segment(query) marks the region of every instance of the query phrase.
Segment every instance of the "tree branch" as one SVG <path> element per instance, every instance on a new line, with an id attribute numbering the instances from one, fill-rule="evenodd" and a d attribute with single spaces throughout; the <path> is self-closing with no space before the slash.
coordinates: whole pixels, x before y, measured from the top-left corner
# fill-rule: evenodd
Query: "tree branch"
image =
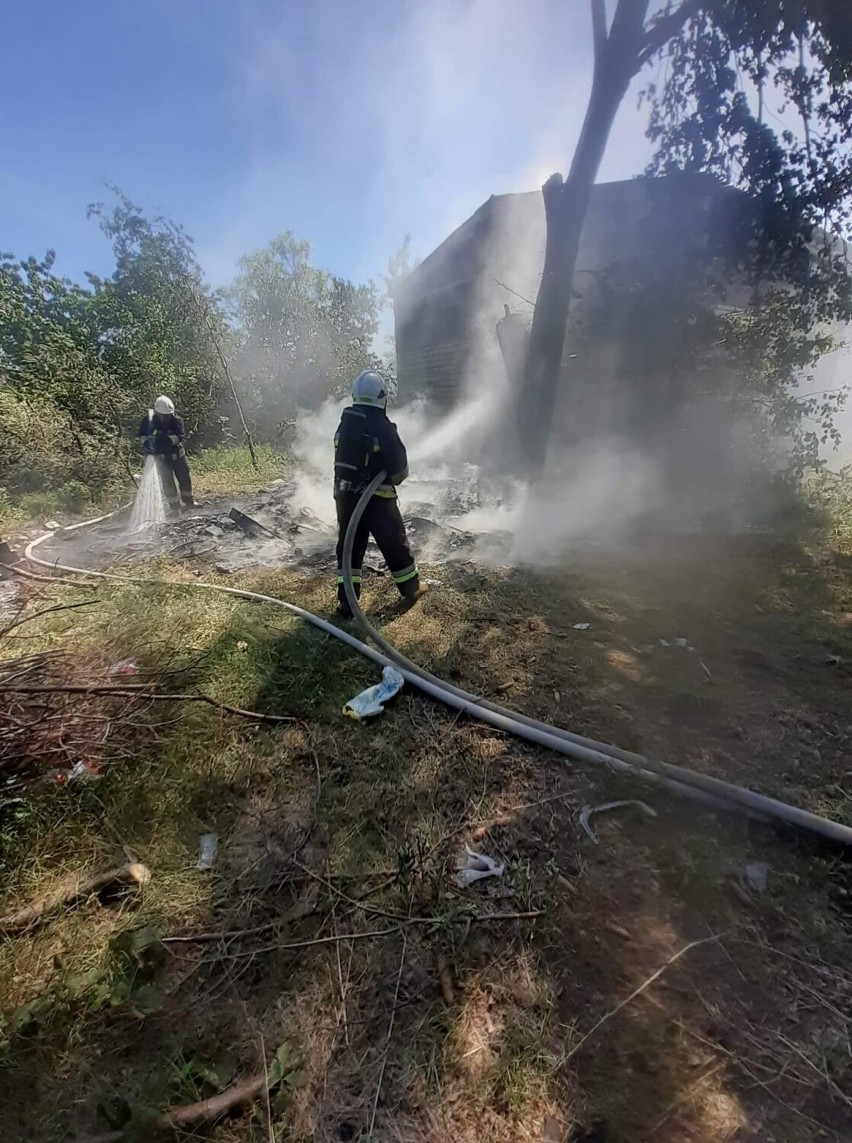
<path id="1" fill-rule="evenodd" d="M 152 691 L 147 684 L 116 686 L 61 685 L 37 687 L 4 687 L 4 694 L 46 694 L 63 693 L 85 695 L 100 695 L 116 697 L 127 697 L 170 702 L 200 702 L 232 714 L 252 720 L 277 724 L 299 722 L 295 717 L 261 713 L 236 707 L 204 694 L 163 694 Z"/>
<path id="2" fill-rule="evenodd" d="M 679 32 L 686 22 L 699 12 L 706 4 L 706 0 L 683 0 L 682 4 L 672 13 L 658 21 L 650 27 L 646 34 L 637 57 L 635 71 L 637 72 L 671 39 Z"/>
<path id="3" fill-rule="evenodd" d="M 607 27 L 606 0 L 591 0 L 591 9 L 595 62 L 599 60 L 606 45 L 608 36 Z"/>
<path id="4" fill-rule="evenodd" d="M 61 612 L 91 606 L 100 601 L 96 600 L 87 600 L 78 602 L 66 604 L 53 605 L 22 616 L 12 621 L 0 630 L 0 637 L 4 636 L 26 623 L 52 613 Z"/>
<path id="5" fill-rule="evenodd" d="M 0 933 L 7 934 L 19 933 L 43 922 L 48 916 L 59 908 L 72 905 L 114 885 L 133 885 L 144 886 L 150 879 L 150 872 L 143 864 L 131 863 L 121 867 L 109 870 L 83 881 L 75 880 L 36 904 L 0 918 Z"/>
<path id="6" fill-rule="evenodd" d="M 190 1105 L 179 1107 L 158 1116 L 152 1127 L 156 1132 L 180 1128 L 191 1128 L 213 1123 L 227 1113 L 238 1107 L 253 1101 L 268 1087 L 268 1075 L 264 1066 L 264 1072 L 248 1079 L 236 1082 L 217 1095 Z M 127 1137 L 123 1129 L 76 1141 L 79 1143 L 119 1143 Z"/>

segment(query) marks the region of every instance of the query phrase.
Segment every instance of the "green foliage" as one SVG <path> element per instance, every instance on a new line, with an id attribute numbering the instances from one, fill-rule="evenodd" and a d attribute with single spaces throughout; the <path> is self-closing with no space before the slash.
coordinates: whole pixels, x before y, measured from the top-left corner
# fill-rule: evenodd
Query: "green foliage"
<path id="1" fill-rule="evenodd" d="M 236 344 L 234 371 L 239 381 L 246 416 L 264 440 L 282 440 L 300 410 L 317 408 L 326 398 L 342 394 L 354 375 L 363 369 L 381 367 L 370 346 L 378 325 L 380 301 L 374 284 L 356 285 L 312 265 L 310 244 L 285 231 L 263 248 L 240 259 L 236 280 L 227 292 Z"/>
<path id="2" fill-rule="evenodd" d="M 843 0 L 749 0 L 710 0 L 686 20 L 666 45 L 667 63 L 663 80 L 650 83 L 641 97 L 650 101 L 649 136 L 657 148 L 649 173 L 704 172 L 746 191 L 748 198 L 735 224 L 728 255 L 729 306 L 708 309 L 686 339 L 698 384 L 713 385 L 720 400 L 730 403 L 764 455 L 778 459 L 778 440 L 786 440 L 789 469 L 794 474 L 817 462 L 819 445 L 838 438 L 833 419 L 846 394 L 841 392 L 802 398 L 798 391 L 821 356 L 836 347 L 835 334 L 852 321 L 852 283 L 845 244 L 852 212 L 852 8 Z M 680 6 L 670 2 L 659 15 L 662 21 Z M 671 290 L 668 303 L 675 314 L 680 308 Z M 685 283 L 677 284 L 681 300 Z"/>
<path id="3" fill-rule="evenodd" d="M 70 1021 L 83 1010 L 92 1013 L 128 1005 L 142 1015 L 155 1011 L 159 1003 L 155 983 L 163 968 L 167 954 L 156 933 L 147 926 L 122 932 L 111 940 L 104 959 L 82 969 L 70 969 L 60 953 L 54 956 L 54 973 L 49 986 L 43 993 L 14 1010 L 0 1025 L 0 1050 L 7 1051 L 17 1037 L 30 1037 L 41 1029 Z"/>
<path id="4" fill-rule="evenodd" d="M 202 450 L 193 457 L 193 477 L 196 488 L 202 492 L 223 494 L 255 490 L 260 482 L 267 482 L 280 477 L 285 473 L 289 463 L 289 458 L 269 445 L 261 444 L 255 450 L 258 466 L 257 471 L 253 466 L 248 448 L 244 446 L 220 447 Z"/>
<path id="5" fill-rule="evenodd" d="M 75 513 L 114 494 L 138 463 L 138 422 L 160 392 L 171 395 L 185 421 L 190 453 L 243 441 L 226 371 L 230 368 L 252 430 L 263 440 L 286 443 L 299 411 L 318 407 L 327 396 L 342 393 L 358 370 L 380 366 L 371 349 L 382 303 L 374 284 L 357 285 L 316 268 L 311 262 L 309 245 L 285 231 L 264 248 L 242 258 L 233 286 L 215 294 L 204 280 L 191 240 L 181 227 L 158 215 L 149 218 L 115 186 L 112 203 L 91 205 L 88 211 L 112 246 L 116 269 L 105 279 L 88 273 L 84 286 L 55 275 L 53 250 L 40 259 L 0 254 L 0 464 L 1 517 Z M 237 449 L 230 460 L 201 451 L 192 461 L 202 477 L 243 479 L 243 452 Z M 262 463 L 267 477 L 278 473 L 280 460 L 268 453 Z"/>
<path id="6" fill-rule="evenodd" d="M 93 306 L 97 319 L 96 334 L 102 363 L 111 376 L 121 378 L 121 388 L 133 404 L 128 427 L 134 430 L 143 409 L 149 406 L 157 394 L 166 393 L 176 399 L 188 431 L 201 441 L 216 442 L 221 429 L 218 416 L 223 380 L 215 339 L 224 336 L 222 320 L 196 260 L 192 243 L 181 227 L 157 215 L 151 221 L 115 187 L 117 203 L 109 212 L 101 203 L 89 206 L 89 215 L 98 219 L 102 230 L 112 243 L 117 268 L 107 281 L 88 276 L 94 290 Z"/>

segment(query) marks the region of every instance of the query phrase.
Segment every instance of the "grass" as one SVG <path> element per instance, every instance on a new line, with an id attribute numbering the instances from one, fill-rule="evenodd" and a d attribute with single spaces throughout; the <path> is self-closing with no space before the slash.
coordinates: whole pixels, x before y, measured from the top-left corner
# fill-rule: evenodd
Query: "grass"
<path id="1" fill-rule="evenodd" d="M 258 462 L 258 470 L 254 469 L 248 448 L 244 446 L 229 446 L 201 450 L 190 458 L 194 484 L 197 491 L 206 494 L 233 494 L 257 491 L 258 485 L 283 476 L 290 470 L 292 462 L 288 456 L 267 445 L 257 445 L 255 451 Z"/>
<path id="2" fill-rule="evenodd" d="M 258 445 L 255 450 L 258 463 L 257 471 L 253 466 L 248 448 L 244 446 L 223 446 L 200 450 L 189 457 L 195 491 L 203 495 L 237 494 L 256 490 L 260 484 L 286 475 L 292 465 L 291 457 L 267 445 Z M 58 489 L 34 491 L 12 498 L 0 485 L 0 536 L 56 517 L 64 522 L 100 510 L 107 510 L 127 501 L 132 491 L 129 478 L 103 496 L 93 496 L 87 486 L 78 481 L 69 481 Z"/>
<path id="3" fill-rule="evenodd" d="M 836 856 L 733 820 L 713 820 L 629 780 L 573 767 L 405 691 L 378 721 L 362 726 L 341 717 L 344 700 L 377 679 L 371 663 L 277 610 L 193 590 L 190 569 L 161 564 L 169 588 L 103 586 L 98 607 L 34 620 L 0 643 L 0 655 L 41 648 L 187 668 L 186 685 L 237 705 L 299 719 L 283 727 L 258 726 L 197 705 L 171 708 L 134 742 L 134 758 L 116 762 L 92 785 L 42 788 L 6 809 L 0 828 L 0 911 L 37 899 L 62 879 L 134 858 L 153 871 L 145 892 L 80 904 L 29 934 L 0 942 L 0 1009 L 5 1014 L 0 1123 L 9 1139 L 71 1138 L 129 1122 L 143 1134 L 148 1111 L 199 1098 L 257 1070 L 283 1044 L 291 1064 L 271 1098 L 271 1128 L 263 1103 L 209 1132 L 213 1141 L 365 1139 L 427 1138 L 476 1142 L 567 1138 L 603 1124 L 613 1140 L 700 1141 L 768 1137 L 791 1143 L 848 1135 L 852 1079 L 842 1039 L 852 992 L 847 868 Z M 575 553 L 571 574 L 440 569 L 441 586 L 417 609 L 385 623 L 391 641 L 437 673 L 530 714 L 745 783 L 852 822 L 845 768 L 852 722 L 846 663 L 852 660 L 847 546 L 836 533 L 829 544 L 656 545 L 609 562 Z M 227 578 L 323 612 L 331 606 L 331 584 L 283 569 Z M 601 843 L 594 848 L 575 827 L 579 807 L 623 796 L 651 800 L 661 815 L 654 822 L 613 812 L 595 820 Z M 504 877 L 462 893 L 452 875 L 465 841 L 506 864 Z M 688 942 L 713 933 L 725 936 L 686 955 L 568 1059 L 584 1035 Z M 769 888 L 749 904 L 731 889 L 748 859 L 769 863 Z M 213 871 L 195 870 L 200 833 L 220 838 Z M 455 993 L 447 1005 L 435 966 L 445 956 Z M 191 943 L 168 937 L 238 931 L 247 935 Z M 483 913 L 539 912 L 538 918 L 487 922 Z M 369 609 L 383 603 L 386 584 L 366 591 Z M 683 634 L 696 651 L 659 645 Z M 77 599 L 77 590 L 56 588 L 56 599 Z"/>

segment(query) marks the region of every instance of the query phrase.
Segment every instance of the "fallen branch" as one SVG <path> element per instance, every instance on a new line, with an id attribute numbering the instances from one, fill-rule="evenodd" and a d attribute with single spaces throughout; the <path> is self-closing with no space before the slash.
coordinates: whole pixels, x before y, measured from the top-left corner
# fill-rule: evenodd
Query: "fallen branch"
<path id="1" fill-rule="evenodd" d="M 172 1130 L 176 1128 L 190 1128 L 213 1123 L 230 1111 L 257 1098 L 267 1087 L 266 1068 L 263 1073 L 235 1083 L 216 1096 L 164 1113 L 157 1118 L 153 1126 L 156 1131 Z M 120 1143 L 126 1137 L 123 1129 L 80 1140 L 76 1143 Z"/>
<path id="2" fill-rule="evenodd" d="M 226 703 L 205 694 L 163 694 L 152 691 L 149 684 L 132 684 L 119 687 L 115 686 L 58 685 L 39 687 L 4 687 L 5 693 L 28 694 L 44 694 L 61 693 L 91 695 L 102 695 L 116 697 L 142 697 L 157 701 L 180 702 L 200 702 L 250 720 L 267 722 L 276 724 L 298 722 L 295 717 L 267 714 L 243 709 Z"/>
<path id="3" fill-rule="evenodd" d="M 106 871 L 84 881 L 76 881 L 32 906 L 23 909 L 0 918 L 0 933 L 13 934 L 18 933 L 42 923 L 51 912 L 63 907 L 69 907 L 112 886 L 135 884 L 141 886 L 150 881 L 150 873 L 146 866 L 138 863 L 130 863 L 123 866 Z"/>
<path id="4" fill-rule="evenodd" d="M 408 927 L 420 925 L 442 925 L 445 919 L 440 916 L 407 918 L 392 927 L 320 937 L 282 944 L 278 943 L 238 952 L 227 954 L 228 959 L 236 959 L 248 956 L 252 957 L 266 953 L 297 950 L 315 946 L 396 934 Z M 221 939 L 232 940 L 266 931 L 287 920 L 272 922 L 254 928 L 217 933 L 201 933 L 196 936 L 184 935 L 162 938 L 162 944 L 179 943 L 205 943 Z M 495 921 L 532 919 L 544 915 L 544 909 L 526 912 L 498 913 L 469 916 L 465 919 L 473 923 L 487 923 Z"/>
<path id="5" fill-rule="evenodd" d="M 447 1008 L 452 1008 L 455 1004 L 455 992 L 451 967 L 448 957 L 443 953 L 439 953 L 436 959 L 437 968 L 443 1000 Z"/>
<path id="6" fill-rule="evenodd" d="M 711 936 L 694 941 L 683 947 L 649 977 L 627 997 L 599 1020 L 563 1058 L 563 1062 L 567 1063 L 577 1054 L 591 1037 L 605 1024 L 635 999 L 662 975 L 672 965 L 688 952 L 697 947 L 720 939 L 724 934 L 715 934 Z"/>

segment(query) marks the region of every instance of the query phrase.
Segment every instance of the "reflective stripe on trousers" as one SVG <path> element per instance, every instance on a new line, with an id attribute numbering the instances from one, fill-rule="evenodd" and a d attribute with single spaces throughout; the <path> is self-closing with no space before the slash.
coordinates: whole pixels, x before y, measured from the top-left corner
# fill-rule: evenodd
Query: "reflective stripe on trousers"
<path id="1" fill-rule="evenodd" d="M 360 585 L 362 582 L 362 576 L 360 572 L 353 571 L 352 577 L 351 577 L 353 585 Z M 344 578 L 342 569 L 338 569 L 336 577 L 336 583 L 341 586 L 344 582 Z"/>
<path id="2" fill-rule="evenodd" d="M 419 573 L 417 564 L 413 563 L 406 568 L 392 574 L 394 582 L 398 585 L 405 583 L 417 577 Z"/>

